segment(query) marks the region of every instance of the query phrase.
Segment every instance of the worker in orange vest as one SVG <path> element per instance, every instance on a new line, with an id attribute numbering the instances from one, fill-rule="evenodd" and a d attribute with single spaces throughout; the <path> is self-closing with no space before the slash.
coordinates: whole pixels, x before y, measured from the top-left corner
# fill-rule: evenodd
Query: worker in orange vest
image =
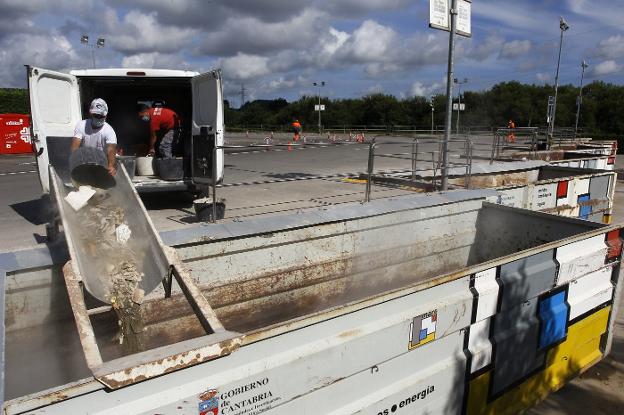
<path id="1" fill-rule="evenodd" d="M 516 141 L 514 130 L 516 127 L 514 121 L 510 119 L 508 124 L 508 128 L 510 131 L 508 132 L 508 136 L 507 138 L 509 143 L 515 143 Z"/>
<path id="2" fill-rule="evenodd" d="M 300 135 L 302 128 L 302 127 L 298 120 L 296 118 L 292 124 L 293 134 L 293 139 L 295 142 L 299 140 L 300 139 Z"/>

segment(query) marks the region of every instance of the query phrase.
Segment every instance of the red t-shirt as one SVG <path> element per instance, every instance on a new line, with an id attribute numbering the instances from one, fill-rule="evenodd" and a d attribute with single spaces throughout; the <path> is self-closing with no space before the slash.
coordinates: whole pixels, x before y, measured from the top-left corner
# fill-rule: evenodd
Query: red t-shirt
<path id="1" fill-rule="evenodd" d="M 180 123 L 178 115 L 173 111 L 167 108 L 159 107 L 149 109 L 150 119 L 150 130 L 154 132 L 162 130 L 166 132 L 174 128 L 178 128 Z"/>

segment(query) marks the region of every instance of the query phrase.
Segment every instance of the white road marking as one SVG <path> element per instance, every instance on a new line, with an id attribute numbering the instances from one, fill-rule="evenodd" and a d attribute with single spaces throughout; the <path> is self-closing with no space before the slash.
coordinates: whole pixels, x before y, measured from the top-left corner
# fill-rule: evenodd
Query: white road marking
<path id="1" fill-rule="evenodd" d="M 13 175 L 26 174 L 35 173 L 38 171 L 36 170 L 31 170 L 29 171 L 20 171 L 16 172 L 0 173 L 0 176 L 6 176 Z"/>

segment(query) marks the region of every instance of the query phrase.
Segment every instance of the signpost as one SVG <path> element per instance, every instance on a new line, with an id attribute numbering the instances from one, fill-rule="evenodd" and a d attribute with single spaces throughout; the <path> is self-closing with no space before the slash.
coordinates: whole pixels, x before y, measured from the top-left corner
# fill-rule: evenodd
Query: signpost
<path id="1" fill-rule="evenodd" d="M 447 98 L 445 126 L 444 138 L 442 148 L 442 175 L 441 186 L 442 190 L 447 190 L 448 186 L 448 145 L 450 137 L 452 118 L 452 110 L 453 66 L 455 39 L 455 33 L 465 37 L 471 37 L 471 0 L 430 0 L 430 16 L 429 27 L 450 32 L 449 37 L 448 69 L 447 72 L 447 88 L 446 92 Z"/>
<path id="2" fill-rule="evenodd" d="M 450 9 L 450 2 L 453 0 L 430 0 L 430 18 L 429 27 L 450 32 L 451 30 L 449 21 Z M 457 5 L 457 21 L 456 34 L 466 37 L 472 37 L 471 28 L 471 0 L 458 0 Z"/>

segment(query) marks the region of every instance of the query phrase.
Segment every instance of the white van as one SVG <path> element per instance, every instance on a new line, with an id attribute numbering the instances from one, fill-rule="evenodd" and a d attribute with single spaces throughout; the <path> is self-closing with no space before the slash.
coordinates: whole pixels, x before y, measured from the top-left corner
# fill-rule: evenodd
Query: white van
<path id="1" fill-rule="evenodd" d="M 183 148 L 181 152 L 185 162 L 185 171 L 183 180 L 165 181 L 155 176 L 135 176 L 133 182 L 139 192 L 186 190 L 194 192 L 213 183 L 213 174 L 219 183 L 223 176 L 223 149 L 215 151 L 215 147 L 222 146 L 224 130 L 221 72 L 216 70 L 202 74 L 196 72 L 176 70 L 114 68 L 110 69 L 75 70 L 67 74 L 29 66 L 27 70 L 32 122 L 32 135 L 36 150 L 37 164 L 43 193 L 49 193 L 49 166 L 53 165 L 61 177 L 67 177 L 70 146 L 75 126 L 80 120 L 88 117 L 88 106 L 95 97 L 103 98 L 110 106 L 107 121 L 115 129 L 118 139 L 118 149 L 124 149 L 126 154 L 140 154 L 136 149 L 147 144 L 149 135 L 146 125 L 139 120 L 136 109 L 138 103 L 147 102 L 165 106 L 177 112 L 183 122 L 181 127 Z"/>

